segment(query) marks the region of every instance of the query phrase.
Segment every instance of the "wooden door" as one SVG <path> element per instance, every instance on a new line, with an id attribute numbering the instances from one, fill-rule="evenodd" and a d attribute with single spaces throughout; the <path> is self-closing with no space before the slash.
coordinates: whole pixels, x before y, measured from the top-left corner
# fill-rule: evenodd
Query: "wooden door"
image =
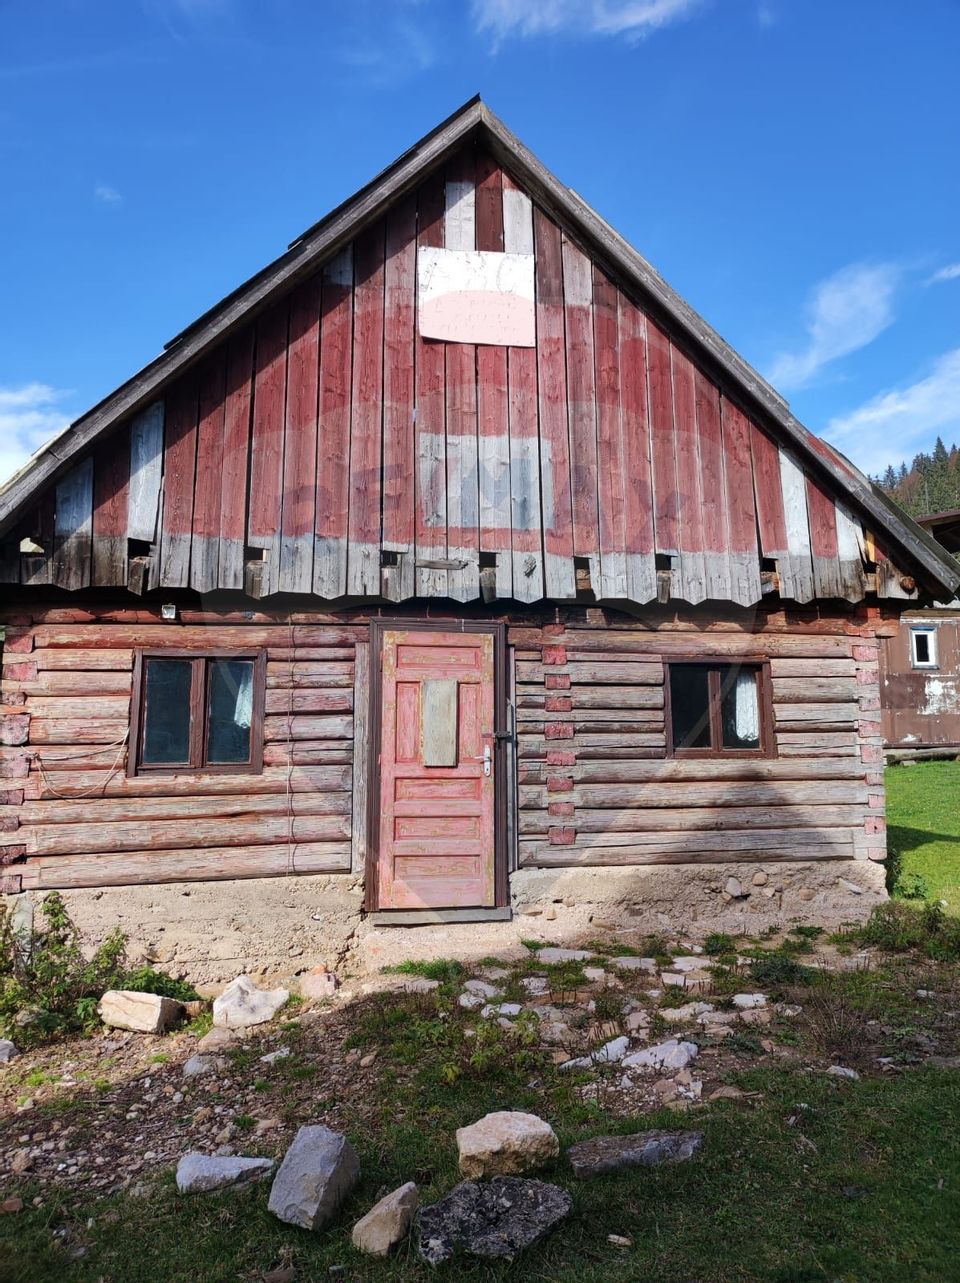
<path id="1" fill-rule="evenodd" d="M 489 633 L 422 630 L 385 631 L 382 636 L 379 859 L 377 905 L 382 909 L 493 907 L 495 903 L 495 683 L 494 636 Z"/>

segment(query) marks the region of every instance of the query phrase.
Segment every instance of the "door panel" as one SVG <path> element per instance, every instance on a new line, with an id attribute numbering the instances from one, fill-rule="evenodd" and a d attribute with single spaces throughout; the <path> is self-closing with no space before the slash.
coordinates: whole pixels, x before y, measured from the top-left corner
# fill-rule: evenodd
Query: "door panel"
<path id="1" fill-rule="evenodd" d="M 495 703 L 494 640 L 493 634 L 400 630 L 382 633 L 382 726 L 380 754 L 379 908 L 390 909 L 493 907 L 495 903 Z"/>

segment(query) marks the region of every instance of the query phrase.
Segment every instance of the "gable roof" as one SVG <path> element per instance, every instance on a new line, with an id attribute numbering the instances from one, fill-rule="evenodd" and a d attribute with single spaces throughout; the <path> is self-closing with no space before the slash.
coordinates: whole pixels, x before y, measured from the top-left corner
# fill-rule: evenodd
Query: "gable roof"
<path id="1" fill-rule="evenodd" d="M 0 534 L 8 531 L 42 489 L 66 471 L 77 456 L 124 419 L 154 401 L 176 377 L 198 362 L 211 347 L 265 309 L 276 296 L 302 281 L 466 143 L 479 142 L 507 167 L 544 209 L 580 237 L 598 263 L 672 336 L 679 339 L 722 389 L 860 512 L 932 591 L 954 593 L 960 585 L 960 568 L 941 546 L 837 451 L 808 431 L 790 411 L 784 399 L 669 286 L 650 264 L 571 189 L 563 185 L 476 96 L 440 124 L 354 195 L 293 241 L 286 252 L 217 304 L 169 342 L 160 355 L 40 450 L 0 491 Z"/>

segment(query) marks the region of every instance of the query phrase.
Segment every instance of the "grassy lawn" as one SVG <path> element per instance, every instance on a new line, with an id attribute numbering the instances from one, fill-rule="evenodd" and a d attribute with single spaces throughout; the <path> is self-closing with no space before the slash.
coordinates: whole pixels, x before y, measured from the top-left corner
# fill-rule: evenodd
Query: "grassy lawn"
<path id="1" fill-rule="evenodd" d="M 902 859 L 902 878 L 918 875 L 924 880 L 928 898 L 946 900 L 949 913 L 960 914 L 960 762 L 920 762 L 909 767 L 897 766 L 887 769 L 889 848 Z"/>

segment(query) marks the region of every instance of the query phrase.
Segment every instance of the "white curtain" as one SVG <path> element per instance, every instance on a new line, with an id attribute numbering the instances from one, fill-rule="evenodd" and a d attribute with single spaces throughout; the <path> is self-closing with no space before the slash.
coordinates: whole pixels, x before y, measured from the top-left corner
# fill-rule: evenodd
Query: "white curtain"
<path id="1" fill-rule="evenodd" d="M 755 673 L 740 673 L 736 678 L 735 693 L 735 729 L 737 737 L 743 744 L 759 740 L 759 714 L 757 681 Z"/>
<path id="2" fill-rule="evenodd" d="M 234 719 L 235 724 L 242 729 L 248 730 L 252 727 L 253 709 L 253 664 L 246 664 L 243 668 L 243 675 L 237 691 Z"/>

